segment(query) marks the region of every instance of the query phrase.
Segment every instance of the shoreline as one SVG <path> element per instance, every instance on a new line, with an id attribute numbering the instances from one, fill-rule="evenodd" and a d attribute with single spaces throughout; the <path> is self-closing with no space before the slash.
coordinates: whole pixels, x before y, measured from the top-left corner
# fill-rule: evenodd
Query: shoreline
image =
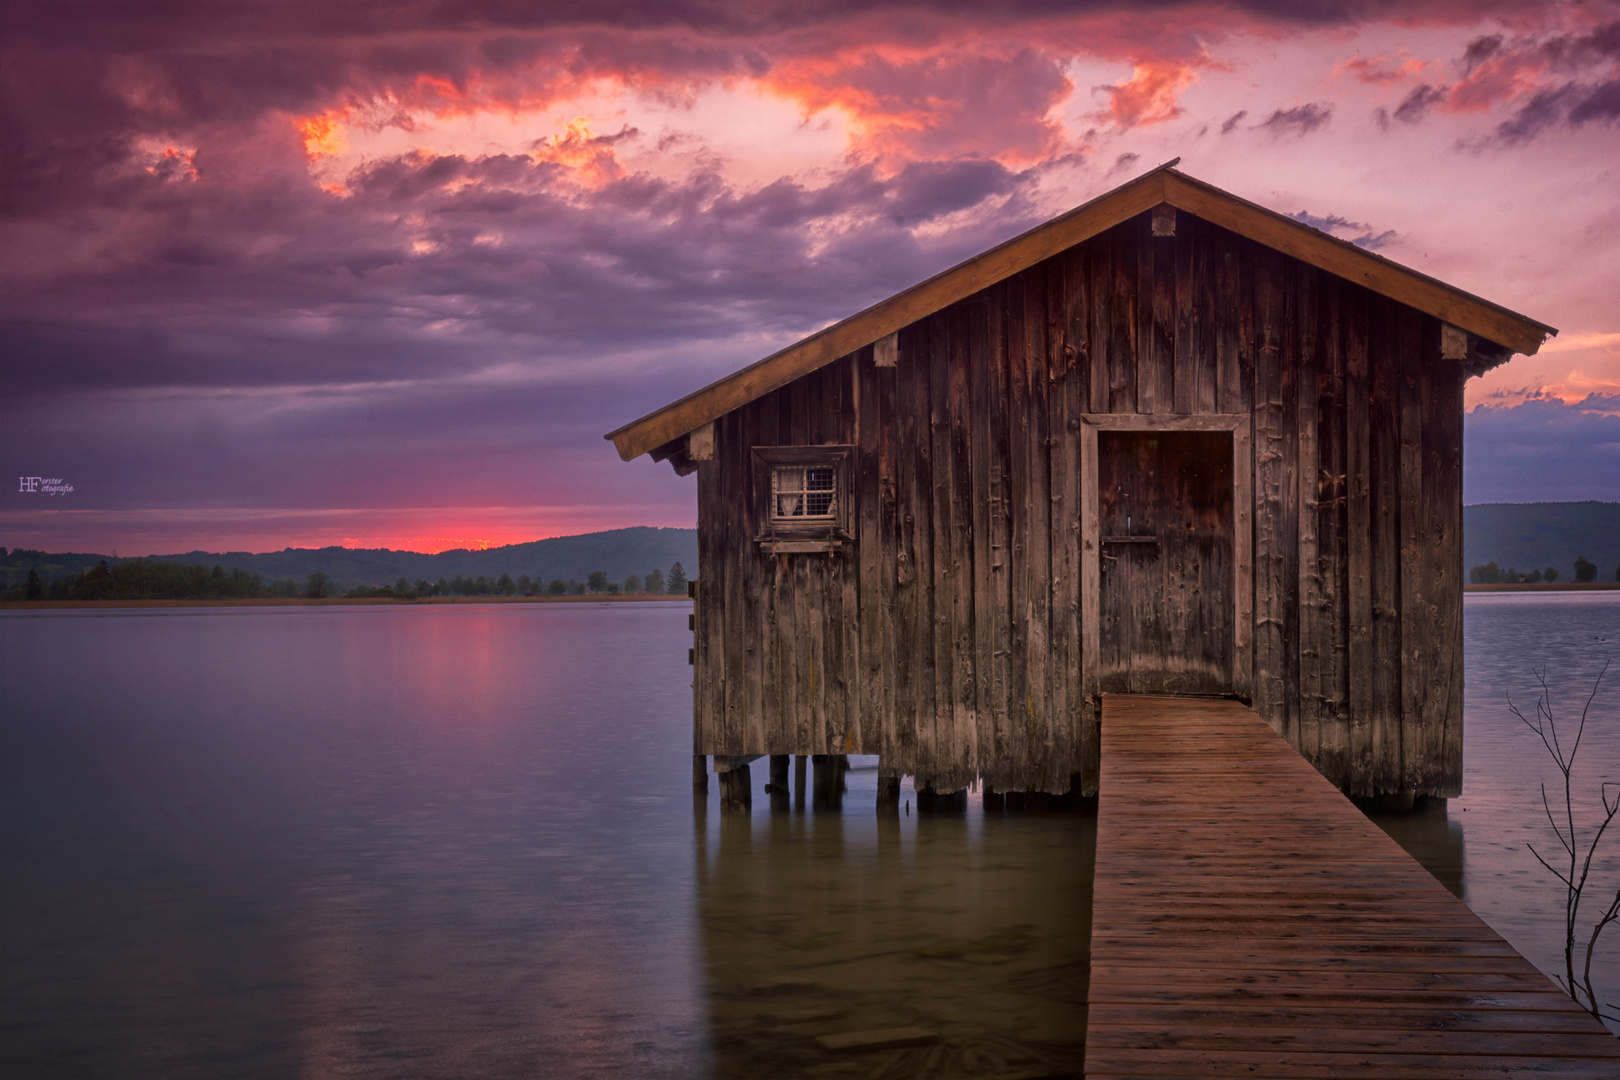
<path id="1" fill-rule="evenodd" d="M 374 598 L 341 597 L 314 599 L 304 598 L 100 600 L 48 600 L 0 601 L 0 611 L 13 610 L 221 607 L 353 606 L 406 606 L 472 604 L 559 603 L 692 602 L 686 595 L 658 595 L 627 596 L 598 595 L 551 597 L 433 597 L 412 600 L 388 597 Z"/>
<path id="2" fill-rule="evenodd" d="M 1516 592 L 1556 592 L 1611 591 L 1620 589 L 1620 582 L 1570 582 L 1504 583 L 1467 583 L 1463 587 L 1465 593 Z"/>

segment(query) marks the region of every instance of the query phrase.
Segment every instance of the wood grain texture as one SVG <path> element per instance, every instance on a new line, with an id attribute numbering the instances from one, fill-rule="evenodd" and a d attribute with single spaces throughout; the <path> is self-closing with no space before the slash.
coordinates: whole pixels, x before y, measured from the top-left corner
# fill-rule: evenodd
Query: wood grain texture
<path id="1" fill-rule="evenodd" d="M 1286 735 L 1288 711 L 1285 698 L 1288 643 L 1286 636 L 1288 583 L 1285 575 L 1295 537 L 1286 530 L 1288 415 L 1284 400 L 1282 357 L 1286 320 L 1285 265 L 1273 252 L 1261 252 L 1256 262 L 1255 303 L 1256 361 L 1254 409 L 1255 541 L 1255 709 L 1275 730 Z"/>
<path id="2" fill-rule="evenodd" d="M 1234 702 L 1105 696 L 1085 1072 L 1088 1077 L 1445 1077 L 1500 1076 L 1611 1077 L 1620 1072 L 1620 1041 L 1575 1005 L 1312 769 L 1254 712 Z"/>
<path id="3" fill-rule="evenodd" d="M 1293 658 L 1298 670 L 1297 703 L 1298 745 L 1310 761 L 1322 761 L 1323 723 L 1322 668 L 1329 630 L 1323 617 L 1327 587 L 1322 575 L 1318 493 L 1321 470 L 1319 424 L 1319 347 L 1322 334 L 1317 292 L 1318 276 L 1313 268 L 1303 267 L 1299 275 L 1294 307 L 1298 349 L 1294 361 L 1297 372 L 1294 424 L 1297 522 L 1298 612 L 1293 639 L 1298 646 Z"/>
<path id="4" fill-rule="evenodd" d="M 712 459 L 690 462 L 698 472 L 701 560 L 694 700 L 696 753 L 878 753 L 892 769 L 949 792 L 982 779 L 1000 791 L 1096 789 L 1099 660 L 1140 631 L 1165 678 L 1178 664 L 1217 681 L 1151 683 L 1153 690 L 1228 692 L 1253 703 L 1330 781 L 1351 793 L 1455 794 L 1461 772 L 1459 535 L 1462 365 L 1439 357 L 1438 322 L 1184 213 L 1173 237 L 1151 237 L 1144 214 L 896 331 L 897 367 L 879 367 L 865 346 L 717 419 Z M 1229 542 L 1218 554 L 1180 547 L 1148 603 L 1104 604 L 1100 523 L 1098 434 L 1152 430 L 1229 437 Z M 830 550 L 800 551 L 757 543 L 769 480 L 755 447 L 848 450 L 852 535 Z"/>

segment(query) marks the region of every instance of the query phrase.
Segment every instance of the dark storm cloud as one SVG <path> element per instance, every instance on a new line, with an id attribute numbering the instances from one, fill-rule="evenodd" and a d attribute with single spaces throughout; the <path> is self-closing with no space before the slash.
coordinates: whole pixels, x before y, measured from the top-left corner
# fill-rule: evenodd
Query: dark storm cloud
<path id="1" fill-rule="evenodd" d="M 472 160 L 419 154 L 375 163 L 351 178 L 351 197 L 222 188 L 198 180 L 179 201 L 160 187 L 135 200 L 125 216 L 139 224 L 101 246 L 98 259 L 73 264 L 37 283 L 0 327 L 14 391 L 78 385 L 291 385 L 408 379 L 463 373 L 499 364 L 614 355 L 659 341 L 726 338 L 771 328 L 793 334 L 849 312 L 1033 222 L 1024 194 L 1037 177 L 988 161 L 917 162 L 883 178 L 870 166 L 853 167 L 814 187 L 783 179 L 754 191 L 736 191 L 712 173 L 675 181 L 631 174 L 592 192 L 556 190 L 555 166 L 506 156 Z M 992 200 L 1001 199 L 1000 211 L 933 248 L 916 240 L 911 227 Z M 274 251 L 254 250 L 264 234 L 295 237 Z"/>
<path id="2" fill-rule="evenodd" d="M 1334 106 L 1330 103 L 1307 103 L 1290 109 L 1277 109 L 1267 120 L 1256 126 L 1279 135 L 1290 135 L 1302 137 L 1326 125 L 1331 118 Z"/>
<path id="3" fill-rule="evenodd" d="M 1248 115 L 1247 110 L 1240 110 L 1226 119 L 1221 125 L 1220 132 L 1223 135 L 1230 133 Z"/>
<path id="4" fill-rule="evenodd" d="M 1465 416 L 1464 498 L 1467 503 L 1489 502 L 1611 500 L 1615 498 L 1615 477 L 1620 475 L 1620 396 L 1592 395 L 1571 406 L 1555 399 L 1527 401 L 1512 408 L 1476 407 Z"/>

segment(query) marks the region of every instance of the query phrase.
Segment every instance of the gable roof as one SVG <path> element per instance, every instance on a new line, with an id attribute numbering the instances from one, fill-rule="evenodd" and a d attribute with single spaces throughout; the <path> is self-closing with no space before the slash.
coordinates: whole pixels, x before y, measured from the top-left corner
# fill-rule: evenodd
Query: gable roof
<path id="1" fill-rule="evenodd" d="M 1167 204 L 1458 327 L 1499 347 L 1500 359 L 1513 352 L 1534 355 L 1545 338 L 1557 330 L 1177 171 L 1178 158 L 943 272 L 886 299 L 606 435 L 627 462 L 846 355 L 1161 204 Z"/>

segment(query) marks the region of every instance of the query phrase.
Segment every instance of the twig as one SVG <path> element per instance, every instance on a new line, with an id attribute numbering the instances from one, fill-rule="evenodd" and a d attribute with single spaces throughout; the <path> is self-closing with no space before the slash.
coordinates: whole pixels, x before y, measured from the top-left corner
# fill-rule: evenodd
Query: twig
<path id="1" fill-rule="evenodd" d="M 1605 1012 L 1600 1004 L 1591 979 L 1592 958 L 1603 930 L 1620 919 L 1620 889 L 1596 923 L 1586 943 L 1581 978 L 1577 981 L 1575 968 L 1576 940 L 1580 907 L 1597 847 L 1620 811 L 1620 784 L 1605 782 L 1600 786 L 1600 797 L 1605 812 L 1585 850 L 1583 859 L 1575 821 L 1572 774 L 1590 710 L 1610 664 L 1606 659 L 1581 710 L 1572 741 L 1566 752 L 1552 707 L 1552 695 L 1544 670 L 1534 672 L 1541 691 L 1535 704 L 1534 722 L 1508 696 L 1508 711 L 1535 734 L 1558 766 L 1564 782 L 1563 824 L 1552 809 L 1545 784 L 1541 784 L 1541 798 L 1546 816 L 1569 861 L 1567 872 L 1555 867 L 1531 844 L 1527 846 L 1537 861 L 1565 886 L 1565 973 L 1556 979 L 1575 1002 L 1597 1019 L 1620 1020 L 1620 1015 Z M 1603 1003 L 1608 1008 L 1620 1008 L 1616 1003 Z M 1617 788 L 1612 801 L 1608 789 Z"/>

